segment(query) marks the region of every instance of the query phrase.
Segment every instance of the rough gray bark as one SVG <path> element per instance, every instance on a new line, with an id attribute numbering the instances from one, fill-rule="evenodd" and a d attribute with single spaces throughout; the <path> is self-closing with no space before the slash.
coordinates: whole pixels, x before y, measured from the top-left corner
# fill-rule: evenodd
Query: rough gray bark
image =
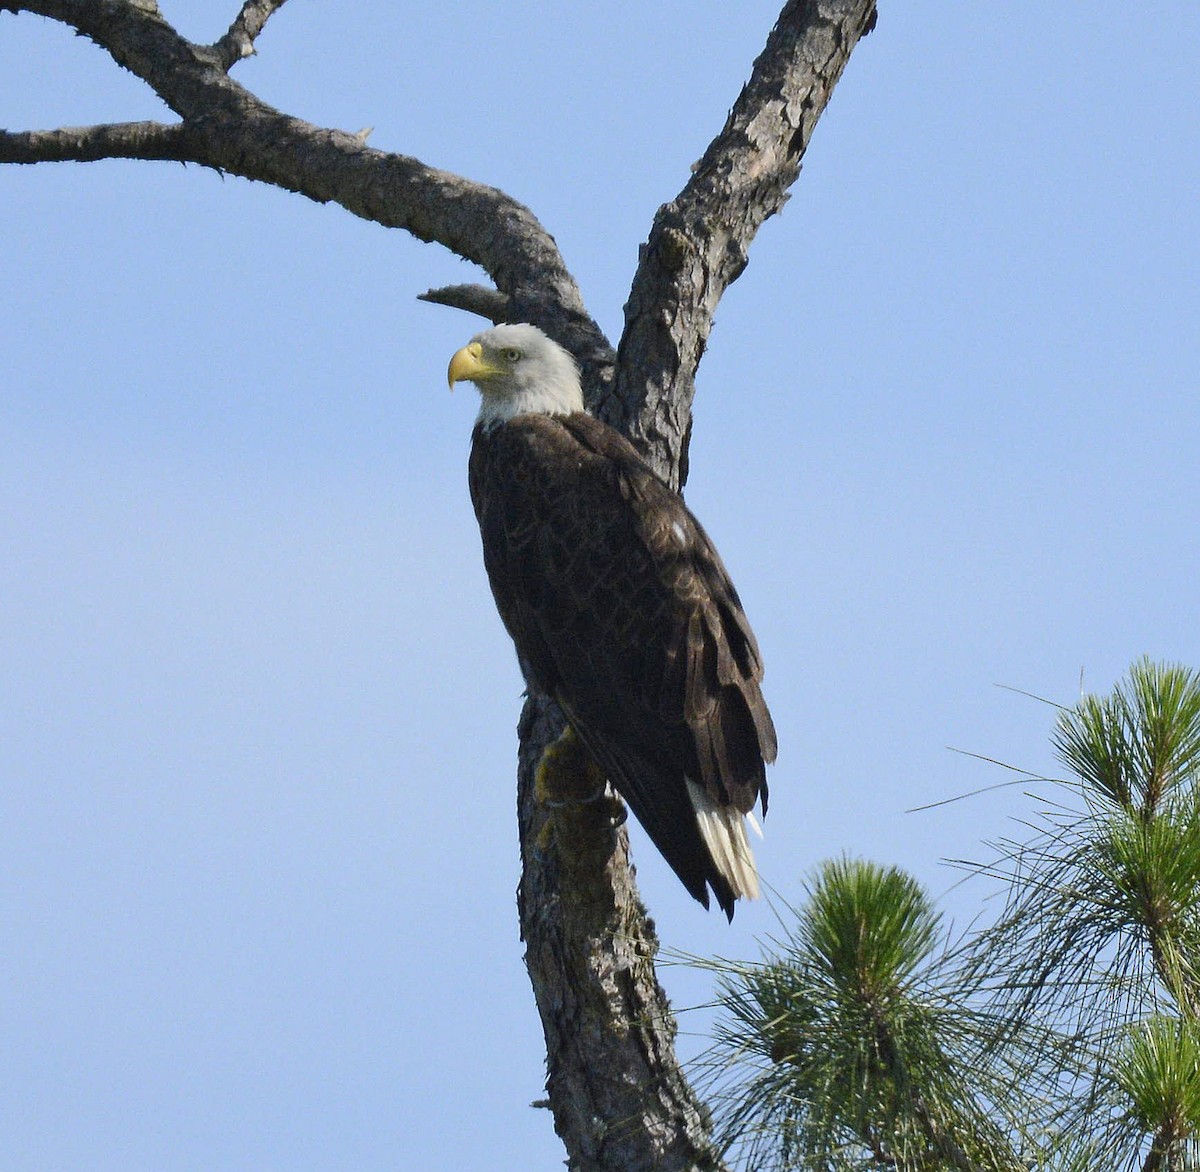
<path id="1" fill-rule="evenodd" d="M 631 436 L 663 476 L 680 488 L 686 480 L 686 446 L 695 378 L 721 295 L 746 267 L 749 246 L 762 223 L 784 206 L 814 128 L 858 40 L 875 26 L 875 0 L 793 0 L 786 4 L 720 134 L 713 140 L 679 196 L 659 209 L 641 255 L 626 307 L 613 393 L 604 410 L 605 418 Z"/>
<path id="2" fill-rule="evenodd" d="M 178 160 L 266 182 L 437 243 L 484 268 L 495 287 L 455 286 L 422 295 L 496 320 L 533 321 L 568 347 L 580 361 L 590 402 L 598 413 L 632 436 L 662 474 L 677 486 L 684 482 L 694 378 L 721 294 L 744 268 L 758 226 L 783 205 L 814 126 L 857 41 L 873 26 L 875 0 L 794 0 L 786 4 L 727 122 L 678 196 L 660 209 L 643 250 L 626 309 L 626 326 L 616 354 L 588 312 L 553 240 L 530 210 L 496 189 L 366 145 L 364 136 L 314 126 L 269 107 L 228 75 L 285 0 L 247 0 L 224 36 L 211 46 L 191 44 L 164 21 L 153 0 L 35 0 L 0 4 L 0 11 L 36 13 L 59 21 L 87 36 L 150 86 L 181 119 L 175 124 L 144 122 L 0 134 L 0 162 L 24 163 L 111 158 Z M 523 868 L 518 901 L 527 964 L 546 1038 L 549 1102 L 572 1169 L 641 1172 L 720 1168 L 706 1117 L 674 1057 L 674 1018 L 653 969 L 658 939 L 636 891 L 617 799 L 589 800 L 596 782 L 583 762 L 576 793 L 538 793 L 534 771 L 545 747 L 564 727 L 552 702 L 531 693 L 519 724 L 518 814 Z"/>

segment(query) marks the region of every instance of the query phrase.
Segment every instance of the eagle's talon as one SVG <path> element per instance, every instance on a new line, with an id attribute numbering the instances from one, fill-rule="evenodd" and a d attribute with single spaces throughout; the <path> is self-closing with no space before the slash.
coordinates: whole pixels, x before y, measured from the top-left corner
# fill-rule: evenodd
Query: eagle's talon
<path id="1" fill-rule="evenodd" d="M 607 780 L 572 727 L 568 725 L 562 734 L 545 749 L 535 771 L 535 791 L 540 802 L 550 809 L 558 809 L 600 801 L 606 794 Z"/>

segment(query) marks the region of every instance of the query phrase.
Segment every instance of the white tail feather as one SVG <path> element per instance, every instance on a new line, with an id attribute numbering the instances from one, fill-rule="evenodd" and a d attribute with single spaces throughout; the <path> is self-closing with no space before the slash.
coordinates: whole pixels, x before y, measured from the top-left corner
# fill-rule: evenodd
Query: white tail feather
<path id="1" fill-rule="evenodd" d="M 688 793 L 696 814 L 698 827 L 717 868 L 729 883 L 736 897 L 754 899 L 759 897 L 758 876 L 746 833 L 746 817 L 731 805 L 723 805 L 714 800 L 703 787 L 687 778 Z M 762 836 L 756 820 L 750 814 L 755 830 Z"/>

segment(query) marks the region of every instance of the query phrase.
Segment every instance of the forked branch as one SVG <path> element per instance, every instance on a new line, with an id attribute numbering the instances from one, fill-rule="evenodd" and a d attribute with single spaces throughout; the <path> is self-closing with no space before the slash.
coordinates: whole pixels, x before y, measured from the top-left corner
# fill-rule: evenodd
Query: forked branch
<path id="1" fill-rule="evenodd" d="M 360 135 L 313 125 L 275 110 L 228 75 L 232 53 L 245 50 L 283 0 L 253 0 L 244 6 L 226 35 L 212 47 L 190 43 L 163 19 L 152 0 L 29 0 L 0 6 L 12 12 L 26 11 L 55 19 L 85 35 L 150 86 L 182 120 L 173 126 L 151 123 L 0 134 L 0 162 L 93 161 L 104 158 L 134 158 L 192 162 L 226 173 L 273 184 L 320 202 L 336 202 L 354 214 L 388 227 L 400 228 L 425 241 L 438 243 L 484 269 L 508 302 L 514 319 L 536 322 L 578 354 L 590 372 L 611 366 L 611 347 L 585 309 L 581 295 L 553 239 L 530 210 L 498 189 L 437 169 L 411 157 L 368 148 Z"/>
<path id="2" fill-rule="evenodd" d="M 659 210 L 632 284 L 618 356 L 591 317 L 553 239 L 530 210 L 499 190 L 431 167 L 418 159 L 368 148 L 362 136 L 312 125 L 270 107 L 228 75 L 285 0 L 247 0 L 225 34 L 212 45 L 193 45 L 164 20 L 153 0 L 30 0 L 0 4 L 0 11 L 36 13 L 61 22 L 88 37 L 146 83 L 181 120 L 173 125 L 152 122 L 0 133 L 0 162 L 26 163 L 128 158 L 190 162 L 337 204 L 358 216 L 441 245 L 485 270 L 493 286 L 467 285 L 431 290 L 423 298 L 497 320 L 531 320 L 567 346 L 581 362 L 589 398 L 603 416 L 633 437 L 667 480 L 680 485 L 696 374 L 720 296 L 742 271 L 757 228 L 784 204 L 812 131 L 854 46 L 874 22 L 874 0 L 788 0 L 727 122 L 678 196 Z M 563 721 L 547 699 L 531 693 L 522 717 L 518 801 L 523 868 L 519 905 L 528 966 L 546 1033 L 551 1107 L 574 1171 L 669 1172 L 722 1168 L 710 1140 L 706 1117 L 675 1059 L 673 1017 L 652 965 L 658 942 L 633 883 L 625 832 L 600 805 L 561 815 L 555 834 L 545 834 L 550 813 L 535 789 L 536 764 Z"/>
<path id="3" fill-rule="evenodd" d="M 246 0 L 240 12 L 222 38 L 211 47 L 226 72 L 239 61 L 255 53 L 254 43 L 270 18 L 287 0 Z"/>

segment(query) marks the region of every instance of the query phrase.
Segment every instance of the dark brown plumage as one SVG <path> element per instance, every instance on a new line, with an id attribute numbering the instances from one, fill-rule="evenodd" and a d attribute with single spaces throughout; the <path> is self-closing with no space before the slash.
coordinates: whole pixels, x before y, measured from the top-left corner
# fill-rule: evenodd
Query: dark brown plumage
<path id="1" fill-rule="evenodd" d="M 700 829 L 685 778 L 692 778 L 718 803 L 748 814 L 760 797 L 765 814 L 767 798 L 764 762 L 775 759 L 775 732 L 759 686 L 763 670 L 756 642 L 719 555 L 682 500 L 657 477 L 623 436 L 585 413 L 564 415 L 524 414 L 488 430 L 477 424 L 470 459 L 470 493 L 480 525 L 487 571 L 500 613 L 534 682 L 554 698 L 690 893 L 708 907 L 707 885 L 730 918 L 737 890 L 713 858 Z"/>
<path id="2" fill-rule="evenodd" d="M 558 702 L 569 722 L 691 894 L 707 907 L 710 889 L 730 919 L 736 898 L 757 896 L 759 886 L 744 826 L 757 800 L 767 809 L 765 765 L 776 757 L 775 731 L 761 692 L 762 663 L 739 598 L 712 543 L 682 501 L 648 466 L 624 437 L 584 412 L 578 371 L 569 354 L 532 325 L 510 324 L 487 330 L 453 356 L 447 377 L 474 382 L 483 396 L 470 456 L 470 492 L 482 534 L 486 568 L 497 605 L 529 679 Z"/>

